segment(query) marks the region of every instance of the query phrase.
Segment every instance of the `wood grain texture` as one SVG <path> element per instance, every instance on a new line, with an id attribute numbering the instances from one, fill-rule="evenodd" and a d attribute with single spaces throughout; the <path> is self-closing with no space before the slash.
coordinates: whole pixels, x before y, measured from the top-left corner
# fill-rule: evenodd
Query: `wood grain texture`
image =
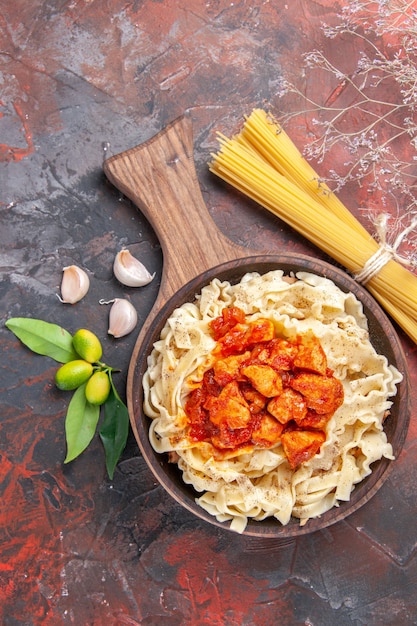
<path id="1" fill-rule="evenodd" d="M 164 268 L 158 300 L 158 308 L 188 281 L 206 269 L 223 262 L 247 255 L 248 251 L 232 242 L 221 233 L 211 218 L 203 199 L 197 179 L 193 157 L 193 142 L 192 121 L 190 115 L 184 114 L 147 142 L 108 159 L 104 164 L 104 171 L 111 182 L 128 197 L 141 210 L 153 227 L 162 247 Z"/>

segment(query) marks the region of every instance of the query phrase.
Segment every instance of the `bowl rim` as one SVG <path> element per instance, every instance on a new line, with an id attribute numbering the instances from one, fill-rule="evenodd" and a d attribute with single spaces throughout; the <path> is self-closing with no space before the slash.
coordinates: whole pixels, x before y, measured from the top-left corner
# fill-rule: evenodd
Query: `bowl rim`
<path id="1" fill-rule="evenodd" d="M 390 364 L 395 365 L 403 375 L 403 381 L 397 385 L 397 395 L 392 398 L 391 414 L 388 420 L 387 437 L 393 448 L 395 459 L 399 456 L 406 438 L 410 417 L 409 376 L 406 357 L 399 336 L 388 316 L 370 293 L 341 268 L 321 259 L 302 254 L 284 253 L 280 254 L 264 254 L 249 256 L 219 264 L 201 273 L 186 284 L 170 298 L 158 312 L 147 330 L 138 350 L 133 353 L 131 364 L 130 417 L 137 442 L 146 463 L 160 484 L 176 502 L 201 519 L 222 529 L 234 532 L 230 527 L 230 521 L 222 522 L 199 506 L 195 500 L 200 494 L 182 480 L 181 472 L 176 464 L 168 463 L 167 455 L 155 452 L 150 443 L 148 432 L 151 421 L 143 412 L 143 396 L 142 377 L 147 368 L 147 359 L 167 319 L 176 308 L 187 302 L 192 302 L 203 287 L 216 277 L 236 284 L 246 273 L 255 271 L 263 275 L 269 271 L 283 269 L 285 273 L 309 272 L 330 279 L 344 292 L 352 291 L 361 303 L 368 321 L 370 337 L 377 352 L 386 354 Z M 250 519 L 242 535 L 266 538 L 285 539 L 307 534 L 321 530 L 346 518 L 367 503 L 377 492 L 389 476 L 394 466 L 393 461 L 383 458 L 372 465 L 372 473 L 355 486 L 349 501 L 341 503 L 320 516 L 309 520 L 303 527 L 297 518 L 292 518 L 287 525 L 283 525 L 273 517 L 260 521 Z"/>

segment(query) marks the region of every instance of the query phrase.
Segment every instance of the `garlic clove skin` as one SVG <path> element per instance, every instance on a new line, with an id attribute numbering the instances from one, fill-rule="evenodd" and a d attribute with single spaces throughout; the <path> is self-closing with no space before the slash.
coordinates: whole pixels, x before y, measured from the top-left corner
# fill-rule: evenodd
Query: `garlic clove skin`
<path id="1" fill-rule="evenodd" d="M 129 249 L 123 249 L 117 253 L 114 261 L 113 268 L 114 273 L 119 282 L 124 285 L 130 287 L 138 287 L 143 286 L 149 283 L 153 280 L 155 273 L 151 275 L 144 265 L 130 253 Z"/>
<path id="2" fill-rule="evenodd" d="M 137 313 L 135 308 L 128 300 L 116 298 L 110 310 L 109 317 L 109 325 L 108 334 L 112 335 L 115 338 L 120 338 L 130 333 L 135 327 L 137 323 Z"/>
<path id="3" fill-rule="evenodd" d="M 75 265 L 71 265 L 63 268 L 63 275 L 61 283 L 61 294 L 60 299 L 62 303 L 74 304 L 82 299 L 87 293 L 90 286 L 90 281 L 86 271 Z"/>

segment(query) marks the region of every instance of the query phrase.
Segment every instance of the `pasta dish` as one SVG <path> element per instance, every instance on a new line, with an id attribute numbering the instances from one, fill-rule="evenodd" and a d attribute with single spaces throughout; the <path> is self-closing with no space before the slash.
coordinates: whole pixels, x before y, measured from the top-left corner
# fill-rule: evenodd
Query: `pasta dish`
<path id="1" fill-rule="evenodd" d="M 230 521 L 230 528 L 240 533 L 245 530 L 249 518 L 259 521 L 272 516 L 284 526 L 297 517 L 302 525 L 349 498 L 354 486 L 371 473 L 371 464 L 383 457 L 393 459 L 393 450 L 382 428 L 403 375 L 371 345 L 363 306 L 353 294 L 344 292 L 329 279 L 307 272 L 289 276 L 279 269 L 264 274 L 248 273 L 235 285 L 215 278 L 195 298 L 173 311 L 153 347 L 143 379 L 145 413 L 150 419 L 149 440 L 156 453 L 169 453 L 170 460 L 178 465 L 185 483 L 192 485 L 197 493 L 197 503 L 221 522 Z"/>

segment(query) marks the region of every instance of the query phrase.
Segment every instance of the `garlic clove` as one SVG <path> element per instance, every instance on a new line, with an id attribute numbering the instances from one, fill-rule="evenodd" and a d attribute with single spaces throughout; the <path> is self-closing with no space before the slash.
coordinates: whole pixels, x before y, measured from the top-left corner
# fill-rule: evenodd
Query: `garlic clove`
<path id="1" fill-rule="evenodd" d="M 89 289 L 90 283 L 89 277 L 85 271 L 76 265 L 71 265 L 63 268 L 63 275 L 61 283 L 61 296 L 59 298 L 63 303 L 74 304 L 82 299 L 87 293 Z"/>
<path id="2" fill-rule="evenodd" d="M 114 261 L 113 268 L 114 274 L 121 284 L 131 287 L 138 287 L 143 286 L 149 283 L 153 280 L 155 273 L 151 275 L 144 265 L 130 253 L 129 249 L 123 249 L 117 253 Z"/>
<path id="3" fill-rule="evenodd" d="M 109 325 L 108 334 L 113 335 L 115 339 L 122 337 L 130 333 L 135 327 L 137 323 L 137 313 L 134 307 L 128 300 L 116 298 L 113 303 L 109 315 Z"/>

